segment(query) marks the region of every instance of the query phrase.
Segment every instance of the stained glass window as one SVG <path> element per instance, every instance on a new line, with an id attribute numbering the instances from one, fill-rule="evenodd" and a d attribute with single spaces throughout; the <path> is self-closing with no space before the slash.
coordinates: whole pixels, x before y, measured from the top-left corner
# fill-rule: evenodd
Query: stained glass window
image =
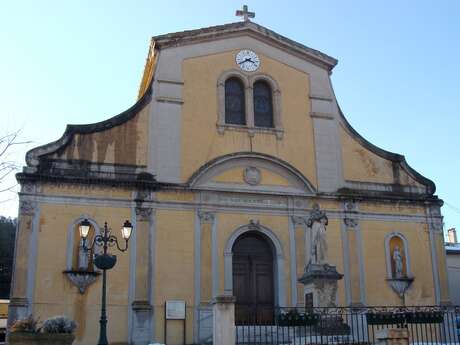
<path id="1" fill-rule="evenodd" d="M 273 121 L 273 115 L 272 92 L 270 86 L 266 82 L 262 81 L 257 81 L 254 85 L 253 89 L 254 109 L 254 122 L 255 126 L 260 127 L 268 127 L 272 128 L 274 126 Z"/>
<path id="2" fill-rule="evenodd" d="M 244 86 L 242 82 L 237 78 L 229 78 L 225 83 L 225 122 L 228 124 L 246 125 L 245 102 L 245 97 Z"/>

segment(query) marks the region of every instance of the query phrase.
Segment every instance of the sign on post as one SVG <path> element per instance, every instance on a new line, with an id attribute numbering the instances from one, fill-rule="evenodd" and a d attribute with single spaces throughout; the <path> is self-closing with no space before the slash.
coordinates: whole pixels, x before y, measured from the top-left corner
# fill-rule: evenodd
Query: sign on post
<path id="1" fill-rule="evenodd" d="M 166 302 L 166 319 L 169 320 L 185 320 L 186 316 L 186 306 L 185 301 L 181 300 L 169 300 L 167 301 Z"/>

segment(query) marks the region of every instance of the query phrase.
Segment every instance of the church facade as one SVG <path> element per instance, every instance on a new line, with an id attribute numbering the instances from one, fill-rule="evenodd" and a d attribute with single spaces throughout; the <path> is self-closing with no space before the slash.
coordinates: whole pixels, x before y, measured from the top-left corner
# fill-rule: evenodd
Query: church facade
<path id="1" fill-rule="evenodd" d="M 108 327 L 110 344 L 145 344 L 154 340 L 180 344 L 184 333 L 187 344 L 205 341 L 211 336 L 212 298 L 224 294 L 236 296 L 236 321 L 255 308 L 315 305 L 319 302 L 298 282 L 309 262 L 328 262 L 344 277 L 338 281 L 337 303 L 342 306 L 381 305 L 436 305 L 449 303 L 442 229 L 441 201 L 435 194 L 435 185 L 408 165 L 403 156 L 380 149 L 359 135 L 344 118 L 329 79 L 338 60 L 248 21 L 152 37 L 137 103 L 121 114 L 96 124 L 69 125 L 61 139 L 27 152 L 27 166 L 16 176 L 21 184 L 19 218 L 9 320 L 33 314 L 43 320 L 48 316 L 66 314 L 78 323 L 76 344 L 90 344 L 97 340 L 102 278 L 92 262 L 98 251 L 82 252 L 78 226 L 86 219 L 91 224 L 90 239 L 102 231 L 105 221 L 115 236 L 126 219 L 134 226 L 127 252 L 117 254 L 118 263 L 108 274 Z M 185 305 L 185 320 L 167 317 L 165 303 Z M 312 211 L 323 215 L 316 230 L 311 221 Z"/>

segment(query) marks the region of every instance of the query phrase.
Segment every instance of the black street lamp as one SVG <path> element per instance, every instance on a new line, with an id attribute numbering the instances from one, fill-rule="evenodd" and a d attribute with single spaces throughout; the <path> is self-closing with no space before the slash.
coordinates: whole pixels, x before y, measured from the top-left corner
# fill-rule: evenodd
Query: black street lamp
<path id="1" fill-rule="evenodd" d="M 105 222 L 103 234 L 99 234 L 95 236 L 92 242 L 89 246 L 86 246 L 86 241 L 90 228 L 90 222 L 86 219 L 80 223 L 79 228 L 80 235 L 83 240 L 83 247 L 85 251 L 88 251 L 96 246 L 103 247 L 103 253 L 95 255 L 94 263 L 97 268 L 103 270 L 102 291 L 101 318 L 100 316 L 100 331 L 98 345 L 108 345 L 107 334 L 106 298 L 106 270 L 113 268 L 116 263 L 116 256 L 107 253 L 108 248 L 116 245 L 119 251 L 124 252 L 128 249 L 128 243 L 133 227 L 131 223 L 127 220 L 124 223 L 121 229 L 122 236 L 125 241 L 125 248 L 120 248 L 117 237 L 111 234 L 108 228 L 107 222 Z"/>

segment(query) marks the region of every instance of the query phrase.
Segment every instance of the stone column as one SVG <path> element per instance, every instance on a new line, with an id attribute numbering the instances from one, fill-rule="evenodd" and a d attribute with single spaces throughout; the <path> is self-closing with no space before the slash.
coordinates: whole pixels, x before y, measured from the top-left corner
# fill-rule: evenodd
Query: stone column
<path id="1" fill-rule="evenodd" d="M 215 297 L 212 302 L 213 304 L 213 345 L 224 345 L 235 344 L 236 337 L 235 316 L 235 312 L 234 304 L 236 300 L 234 296 L 226 295 L 221 295 Z"/>
<path id="2" fill-rule="evenodd" d="M 134 293 L 132 305 L 132 329 L 131 340 L 133 345 L 144 345 L 149 343 L 153 338 L 153 324 L 152 319 L 153 309 L 151 303 L 151 290 L 153 255 L 152 241 L 154 220 L 152 208 L 142 205 L 139 201 L 135 211 L 136 215 L 134 240 L 136 245 L 132 247 L 135 251 L 134 265 L 131 264 L 131 269 L 135 270 L 135 280 Z"/>
<path id="3" fill-rule="evenodd" d="M 303 216 L 292 216 L 290 224 L 292 229 L 292 232 L 290 227 L 291 259 L 291 275 L 292 293 L 291 291 L 292 299 L 292 307 L 297 305 L 302 306 L 304 305 L 303 287 L 297 282 L 297 277 L 301 276 L 304 270 L 307 266 L 310 255 L 311 239 L 311 233 L 307 231 L 307 217 Z"/>
<path id="4" fill-rule="evenodd" d="M 428 224 L 430 248 L 431 253 L 432 269 L 435 298 L 435 304 L 448 304 L 449 298 L 447 279 L 447 268 L 445 254 L 443 232 L 443 227 L 442 218 L 439 205 L 429 205 L 427 212 L 429 215 Z"/>
<path id="5" fill-rule="evenodd" d="M 408 330 L 403 328 L 396 328 L 390 329 L 384 328 L 386 329 L 381 329 L 376 331 L 375 336 L 376 340 L 376 344 L 381 345 L 409 345 L 409 337 Z"/>
<path id="6" fill-rule="evenodd" d="M 15 320 L 27 317 L 32 311 L 32 301 L 35 278 L 37 242 L 39 219 L 39 213 L 37 203 L 30 200 L 22 200 L 20 195 L 20 202 L 18 220 L 18 224 L 16 230 L 13 271 L 8 317 L 8 323 L 9 325 Z"/>
<path id="7" fill-rule="evenodd" d="M 344 254 L 344 270 L 346 274 L 345 278 L 346 296 L 346 303 L 349 305 L 361 306 L 366 304 L 365 275 L 364 263 L 363 244 L 361 231 L 361 227 L 359 221 L 359 217 L 358 204 L 352 200 L 348 200 L 343 203 L 343 211 L 344 211 L 342 227 L 342 235 Z"/>
<path id="8" fill-rule="evenodd" d="M 194 338 L 195 343 L 200 343 L 202 339 L 207 339 L 211 337 L 212 333 L 212 318 L 210 317 L 212 310 L 211 303 L 213 296 L 217 295 L 218 284 L 217 261 L 217 244 L 215 216 L 213 212 L 198 210 L 196 215 L 195 232 L 195 273 L 194 277 L 195 305 Z"/>

